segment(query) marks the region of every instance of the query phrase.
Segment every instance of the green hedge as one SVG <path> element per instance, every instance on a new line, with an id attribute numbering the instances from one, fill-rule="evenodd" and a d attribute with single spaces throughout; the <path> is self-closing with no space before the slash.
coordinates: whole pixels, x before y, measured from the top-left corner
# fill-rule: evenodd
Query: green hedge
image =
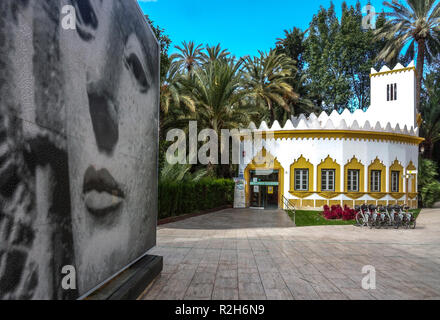
<path id="1" fill-rule="evenodd" d="M 206 178 L 196 182 L 187 181 L 179 182 L 159 182 L 159 219 L 191 213 L 193 213 L 226 205 L 232 204 L 234 195 L 234 181 L 227 179 L 216 179 Z"/>

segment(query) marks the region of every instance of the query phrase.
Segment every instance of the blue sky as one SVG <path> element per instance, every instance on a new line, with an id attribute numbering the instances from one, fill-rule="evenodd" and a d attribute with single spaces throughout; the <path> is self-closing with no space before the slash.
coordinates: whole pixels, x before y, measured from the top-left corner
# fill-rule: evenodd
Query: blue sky
<path id="1" fill-rule="evenodd" d="M 277 38 L 282 37 L 285 29 L 296 27 L 306 29 L 314 14 L 318 12 L 321 5 L 328 8 L 330 4 L 330 0 L 238 0 L 138 0 L 142 9 L 156 24 L 165 29 L 173 42 L 170 52 L 174 51 L 174 45 L 179 44 L 184 40 L 188 41 L 192 40 L 198 43 L 214 45 L 219 43 L 236 56 L 255 55 L 261 50 L 266 51 L 273 47 Z M 377 12 L 383 11 L 382 0 L 370 0 Z M 333 0 L 339 17 L 343 0 Z M 357 0 L 346 0 L 348 5 L 355 5 Z M 362 6 L 368 4 L 368 0 L 360 0 Z"/>

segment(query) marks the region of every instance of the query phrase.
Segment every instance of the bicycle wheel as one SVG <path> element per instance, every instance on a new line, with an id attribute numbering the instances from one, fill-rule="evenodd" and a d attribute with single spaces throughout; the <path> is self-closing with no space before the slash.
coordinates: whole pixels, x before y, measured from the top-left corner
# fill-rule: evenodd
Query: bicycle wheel
<path id="1" fill-rule="evenodd" d="M 363 215 L 359 212 L 357 212 L 356 217 L 357 224 L 360 226 L 364 226 L 365 223 Z"/>
<path id="2" fill-rule="evenodd" d="M 400 225 L 400 220 L 398 216 L 395 216 L 394 218 L 393 225 L 395 229 L 398 229 Z"/>
<path id="3" fill-rule="evenodd" d="M 371 230 L 375 224 L 375 221 L 374 221 L 372 216 L 370 215 L 368 218 L 367 223 L 367 225 Z"/>
<path id="4" fill-rule="evenodd" d="M 376 217 L 375 226 L 376 229 L 380 229 L 382 226 L 382 222 L 381 217 Z"/>

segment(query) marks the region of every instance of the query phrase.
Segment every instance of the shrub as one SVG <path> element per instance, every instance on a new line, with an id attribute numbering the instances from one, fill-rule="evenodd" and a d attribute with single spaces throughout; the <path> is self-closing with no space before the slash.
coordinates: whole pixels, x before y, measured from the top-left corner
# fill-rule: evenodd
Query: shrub
<path id="1" fill-rule="evenodd" d="M 355 218 L 355 211 L 347 206 L 346 207 L 345 205 L 343 209 L 340 205 L 332 205 L 330 208 L 327 204 L 324 207 L 323 215 L 326 219 L 331 220 L 335 219 L 352 220 Z"/>
<path id="2" fill-rule="evenodd" d="M 191 213 L 197 212 L 218 207 L 225 205 L 233 204 L 234 190 L 235 185 L 233 180 L 205 178 L 198 181 L 182 181 L 178 182 L 168 181 L 161 181 L 159 184 L 159 202 L 158 215 L 159 219 Z"/>
<path id="3" fill-rule="evenodd" d="M 342 219 L 345 220 L 354 220 L 355 218 L 355 211 L 356 210 L 352 209 L 346 205 L 344 206 L 344 210 L 342 214 Z"/>
<path id="4" fill-rule="evenodd" d="M 418 178 L 419 190 L 423 206 L 424 207 L 432 207 L 435 202 L 440 200 L 440 182 L 436 179 L 438 174 L 437 171 L 437 164 L 431 160 L 425 159 L 420 159 L 419 164 L 419 171 Z"/>

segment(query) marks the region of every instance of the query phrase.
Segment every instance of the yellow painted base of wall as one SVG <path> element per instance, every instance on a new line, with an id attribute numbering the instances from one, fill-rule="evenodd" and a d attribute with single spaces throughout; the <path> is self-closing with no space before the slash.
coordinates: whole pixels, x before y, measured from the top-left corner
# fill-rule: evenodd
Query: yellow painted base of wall
<path id="1" fill-rule="evenodd" d="M 346 205 L 353 209 L 355 205 L 359 206 L 364 204 L 373 205 L 380 205 L 384 206 L 389 205 L 404 205 L 406 201 L 400 200 L 339 200 L 324 200 L 302 199 L 290 199 L 289 201 L 291 205 L 295 206 L 296 209 L 307 210 L 316 210 L 323 209 L 324 205 L 329 205 L 330 207 L 333 205 L 341 205 L 342 207 Z M 418 207 L 418 203 L 417 200 L 409 200 L 408 202 L 409 207 L 414 209 Z"/>

